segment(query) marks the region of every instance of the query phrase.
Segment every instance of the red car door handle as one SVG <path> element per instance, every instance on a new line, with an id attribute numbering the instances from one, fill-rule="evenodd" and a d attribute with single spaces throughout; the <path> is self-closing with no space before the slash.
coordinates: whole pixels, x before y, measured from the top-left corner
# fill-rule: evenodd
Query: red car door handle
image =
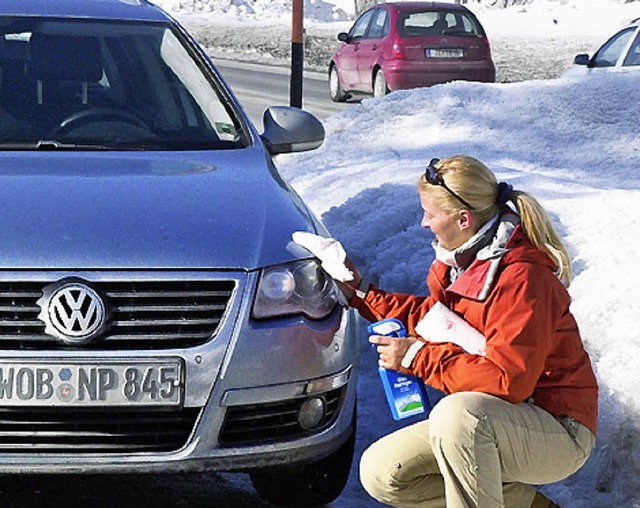
<path id="1" fill-rule="evenodd" d="M 377 45 L 375 44 L 373 45 L 372 46 L 372 50 L 375 50 L 373 51 L 377 50 Z"/>

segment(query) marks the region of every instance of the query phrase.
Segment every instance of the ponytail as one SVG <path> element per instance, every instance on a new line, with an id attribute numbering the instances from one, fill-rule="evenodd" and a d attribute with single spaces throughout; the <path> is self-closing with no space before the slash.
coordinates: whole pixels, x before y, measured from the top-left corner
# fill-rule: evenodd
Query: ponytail
<path id="1" fill-rule="evenodd" d="M 537 200 L 527 193 L 522 191 L 513 190 L 510 198 L 519 213 L 522 227 L 526 235 L 533 245 L 547 254 L 555 263 L 557 267 L 557 275 L 565 286 L 569 287 L 571 275 L 571 267 L 569 255 L 559 236 L 556 232 L 546 212 Z"/>

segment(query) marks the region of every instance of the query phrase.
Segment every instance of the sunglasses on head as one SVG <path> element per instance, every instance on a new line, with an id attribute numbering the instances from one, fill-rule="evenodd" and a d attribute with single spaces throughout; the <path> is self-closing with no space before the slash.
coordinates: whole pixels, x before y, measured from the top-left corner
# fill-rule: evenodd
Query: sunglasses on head
<path id="1" fill-rule="evenodd" d="M 438 173 L 435 165 L 441 160 L 437 158 L 432 158 L 428 166 L 426 167 L 424 175 L 427 182 L 432 185 L 437 185 L 442 187 L 446 190 L 455 198 L 466 207 L 470 210 L 475 210 L 475 208 L 448 187 L 445 182 L 442 175 Z"/>

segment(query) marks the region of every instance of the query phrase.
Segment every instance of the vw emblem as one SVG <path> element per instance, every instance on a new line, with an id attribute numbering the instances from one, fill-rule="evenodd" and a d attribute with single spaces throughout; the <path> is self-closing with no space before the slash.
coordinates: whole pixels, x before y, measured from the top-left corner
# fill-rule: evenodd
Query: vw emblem
<path id="1" fill-rule="evenodd" d="M 76 344 L 90 341 L 101 331 L 105 323 L 106 315 L 104 303 L 98 293 L 86 284 L 79 282 L 67 282 L 60 285 L 56 285 L 45 288 L 43 297 L 38 300 L 38 304 L 42 309 L 38 317 L 45 323 L 45 332 L 61 339 L 67 343 Z"/>

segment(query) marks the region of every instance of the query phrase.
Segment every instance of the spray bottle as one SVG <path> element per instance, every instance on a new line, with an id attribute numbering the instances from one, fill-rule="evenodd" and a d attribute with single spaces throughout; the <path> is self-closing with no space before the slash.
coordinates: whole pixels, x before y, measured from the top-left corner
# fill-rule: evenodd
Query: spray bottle
<path id="1" fill-rule="evenodd" d="M 388 403 L 394 420 L 400 420 L 404 418 L 430 412 L 430 406 L 425 387 L 423 382 L 415 377 L 379 367 L 378 369 Z M 394 337 L 404 337 L 406 333 L 403 325 L 398 319 L 388 318 L 371 324 L 367 327 L 369 334 Z"/>

